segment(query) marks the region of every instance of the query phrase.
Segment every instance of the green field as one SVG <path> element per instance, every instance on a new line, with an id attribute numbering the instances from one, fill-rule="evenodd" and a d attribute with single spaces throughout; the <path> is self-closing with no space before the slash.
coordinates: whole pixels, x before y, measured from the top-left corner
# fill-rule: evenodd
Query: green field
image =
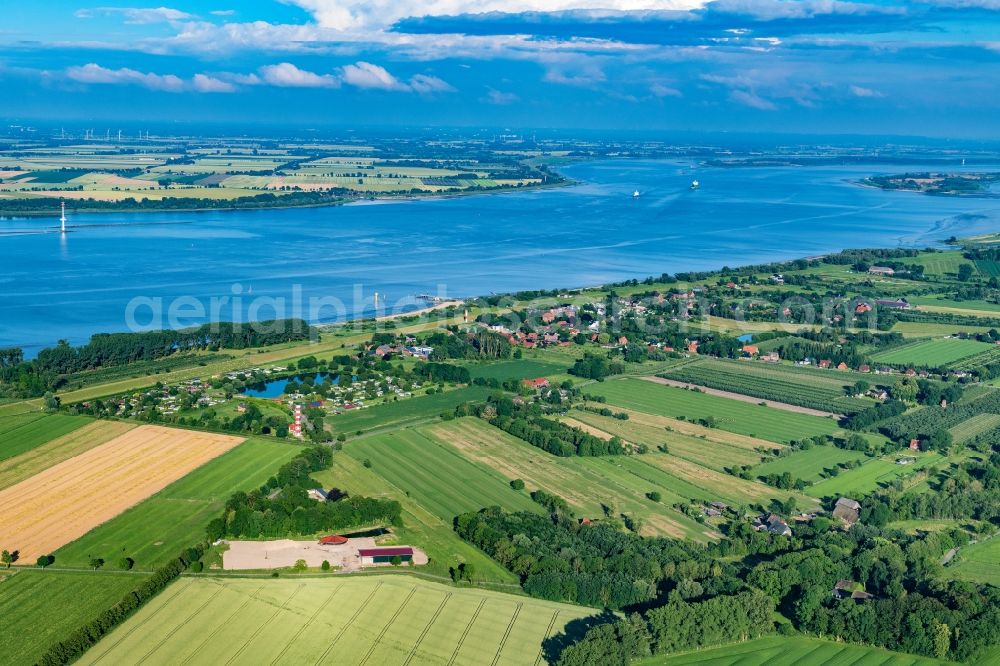
<path id="1" fill-rule="evenodd" d="M 866 459 L 864 452 L 841 449 L 831 445 L 814 446 L 807 450 L 798 450 L 786 456 L 772 459 L 753 468 L 752 473 L 756 476 L 765 476 L 771 474 L 782 474 L 787 471 L 795 478 L 816 482 L 821 480 L 823 471 L 834 467 L 841 463 L 856 460 L 862 460 Z"/>
<path id="2" fill-rule="evenodd" d="M 406 664 L 519 665 L 544 663 L 542 640 L 561 631 L 567 622 L 595 613 L 590 609 L 475 589 L 458 589 L 403 575 L 375 576 L 314 578 L 296 580 L 181 578 L 83 656 L 78 664 L 215 664 L 238 663 L 269 664 L 356 664 L 385 665 Z"/>
<path id="3" fill-rule="evenodd" d="M 328 422 L 335 433 L 346 433 L 351 436 L 358 431 L 365 431 L 375 428 L 394 428 L 410 425 L 438 417 L 442 413 L 451 413 L 457 405 L 467 401 L 482 401 L 492 393 L 491 389 L 478 386 L 471 386 L 463 388 L 431 395 L 418 396 L 397 402 L 381 404 L 373 407 L 345 413 L 329 418 Z"/>
<path id="4" fill-rule="evenodd" d="M 1000 586 L 1000 538 L 994 537 L 963 548 L 959 551 L 958 558 L 951 566 L 945 568 L 945 575 L 951 578 L 966 580 Z"/>
<path id="5" fill-rule="evenodd" d="M 872 360 L 879 363 L 933 367 L 939 367 L 994 349 L 991 345 L 973 340 L 954 338 L 939 338 L 919 341 L 874 354 Z"/>
<path id="6" fill-rule="evenodd" d="M 142 576 L 127 574 L 25 570 L 0 581 L 0 616 L 3 627 L 0 631 L 0 661 L 7 666 L 29 666 L 36 663 L 38 659 L 52 643 L 61 640 L 119 600 L 142 581 Z"/>
<path id="7" fill-rule="evenodd" d="M 494 379 L 501 381 L 512 379 L 527 379 L 565 373 L 571 362 L 563 363 L 538 359 L 517 359 L 490 364 L 472 365 L 467 366 L 473 379 L 479 378 Z"/>
<path id="8" fill-rule="evenodd" d="M 714 417 L 720 429 L 779 442 L 784 442 L 834 432 L 838 425 L 831 419 L 797 413 L 682 389 L 637 379 L 626 378 L 598 383 L 587 387 L 588 393 L 606 397 L 609 403 L 650 413 L 677 418 L 682 416 L 690 420 Z"/>
<path id="9" fill-rule="evenodd" d="M 636 662 L 636 666 L 684 666 L 693 665 L 730 666 L 931 666 L 950 663 L 924 657 L 889 651 L 878 648 L 847 644 L 807 637 L 780 637 L 772 636 L 735 644 L 685 654 L 660 656 Z"/>
<path id="10" fill-rule="evenodd" d="M 1000 425 L 1000 415 L 989 413 L 980 413 L 950 428 L 949 431 L 952 435 L 956 443 L 962 443 L 980 434 L 996 428 Z"/>
<path id="11" fill-rule="evenodd" d="M 560 458 L 553 456 L 471 416 L 426 427 L 427 434 L 461 452 L 462 456 L 480 466 L 497 472 L 505 479 L 523 479 L 527 491 L 541 489 L 564 498 L 578 517 L 600 517 L 612 508 L 642 521 L 644 534 L 673 536 L 701 541 L 717 538 L 718 534 L 709 526 L 701 524 L 672 507 L 673 503 L 687 504 L 692 497 L 719 496 L 711 489 L 722 475 L 693 465 L 700 473 L 707 473 L 710 482 L 688 482 L 676 466 L 683 465 L 685 461 L 660 454 L 648 454 L 662 459 L 662 466 L 646 463 L 644 458 L 624 458 L 614 457 L 592 458 L 578 457 Z M 654 489 L 662 492 L 661 502 L 651 502 L 644 494 Z"/>
<path id="12" fill-rule="evenodd" d="M 957 276 L 960 264 L 973 264 L 962 256 L 962 251 L 958 250 L 929 253 L 923 253 L 909 260 L 913 263 L 925 266 L 925 275 L 942 276 Z"/>
<path id="13" fill-rule="evenodd" d="M 58 564 L 86 567 L 91 557 L 101 557 L 111 564 L 124 556 L 134 558 L 136 569 L 152 569 L 177 556 L 180 550 L 203 540 L 208 521 L 219 515 L 226 499 L 236 490 L 250 490 L 260 486 L 284 463 L 291 459 L 301 449 L 291 444 L 260 440 L 249 440 L 206 464 L 149 498 L 55 552 Z"/>
<path id="14" fill-rule="evenodd" d="M 910 452 L 905 452 L 870 460 L 859 467 L 842 472 L 838 476 L 825 479 L 806 489 L 807 494 L 817 497 L 845 495 L 856 499 L 889 484 L 895 479 L 909 477 L 928 467 L 942 462 L 945 458 L 934 452 L 915 452 L 911 455 L 917 458 L 916 462 L 905 465 L 896 464 L 895 460 Z"/>
<path id="15" fill-rule="evenodd" d="M 394 485 L 349 455 L 336 454 L 330 469 L 315 473 L 311 475 L 327 489 L 335 487 L 352 494 L 399 501 L 402 506 L 402 525 L 391 528 L 394 536 L 379 543 L 417 545 L 428 554 L 429 562 L 421 571 L 445 577 L 451 574 L 449 568 L 463 562 L 471 562 L 476 568 L 475 580 L 508 585 L 515 589 L 519 588 L 517 578 L 491 558 L 459 537 L 454 531 L 452 521 L 440 518 L 420 504 L 404 490 Z"/>
<path id="16" fill-rule="evenodd" d="M 91 422 L 92 419 L 85 417 L 77 417 L 61 414 L 28 413 L 19 415 L 0 417 L 0 461 L 20 455 L 56 438 L 71 432 Z"/>
<path id="17" fill-rule="evenodd" d="M 757 362 L 707 358 L 700 358 L 666 372 L 662 376 L 684 382 L 826 411 L 849 413 L 859 411 L 871 405 L 871 401 L 857 398 L 847 395 L 849 386 L 866 376 L 852 372 L 842 372 Z"/>
<path id="18" fill-rule="evenodd" d="M 541 511 L 540 507 L 523 492 L 514 491 L 509 485 L 509 479 L 486 467 L 469 461 L 452 447 L 419 429 L 406 429 L 359 440 L 347 444 L 343 450 L 359 461 L 370 460 L 373 471 L 403 490 L 417 502 L 443 520 L 449 522 L 458 514 L 496 505 L 512 510 Z"/>

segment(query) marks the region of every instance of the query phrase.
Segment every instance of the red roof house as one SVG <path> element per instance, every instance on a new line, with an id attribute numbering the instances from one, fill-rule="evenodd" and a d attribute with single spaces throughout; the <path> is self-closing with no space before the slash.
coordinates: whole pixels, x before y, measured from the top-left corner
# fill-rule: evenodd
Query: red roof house
<path id="1" fill-rule="evenodd" d="M 341 535 L 329 535 L 321 538 L 319 542 L 320 545 L 342 545 L 348 543 L 348 538 Z"/>

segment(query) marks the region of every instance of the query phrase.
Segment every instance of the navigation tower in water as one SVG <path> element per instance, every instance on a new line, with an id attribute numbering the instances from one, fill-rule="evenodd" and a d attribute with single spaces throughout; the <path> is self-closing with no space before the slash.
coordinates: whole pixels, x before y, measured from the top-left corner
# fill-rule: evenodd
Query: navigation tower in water
<path id="1" fill-rule="evenodd" d="M 66 234 L 66 222 L 65 207 L 65 203 L 63 200 L 61 203 L 61 216 L 60 220 L 61 224 L 61 233 Z"/>

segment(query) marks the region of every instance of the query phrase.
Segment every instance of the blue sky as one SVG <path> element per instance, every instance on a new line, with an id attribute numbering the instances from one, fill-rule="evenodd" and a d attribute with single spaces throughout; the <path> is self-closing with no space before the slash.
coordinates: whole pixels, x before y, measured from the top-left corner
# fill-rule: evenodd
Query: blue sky
<path id="1" fill-rule="evenodd" d="M 448 126 L 768 132 L 899 134 L 988 139 L 1000 134 L 1000 0 L 952 0 L 905 2 L 826 0 L 256 0 L 206 2 L 160 0 L 150 5 L 49 0 L 10 4 L 0 25 L 0 116 L 64 122 L 106 120 L 122 123 L 221 122 L 295 127 Z"/>

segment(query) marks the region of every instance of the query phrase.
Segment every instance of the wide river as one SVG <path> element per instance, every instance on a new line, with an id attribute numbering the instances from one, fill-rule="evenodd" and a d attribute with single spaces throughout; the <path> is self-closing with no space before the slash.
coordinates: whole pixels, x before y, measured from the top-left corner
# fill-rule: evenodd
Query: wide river
<path id="1" fill-rule="evenodd" d="M 413 295 L 467 296 L 524 289 L 581 286 L 655 274 L 795 258 L 853 247 L 933 245 L 952 235 L 1000 231 L 1000 199 L 937 197 L 867 188 L 851 183 L 867 175 L 925 169 L 918 164 L 886 168 L 858 167 L 697 168 L 676 162 L 623 160 L 578 163 L 562 170 L 579 184 L 564 188 L 431 200 L 360 204 L 326 208 L 198 213 L 91 214 L 70 216 L 68 234 L 51 233 L 55 219 L 0 219 L 0 346 L 22 345 L 28 355 L 62 338 L 81 344 L 94 332 L 131 330 L 138 326 L 178 326 L 204 322 L 214 306 L 220 318 L 265 319 L 296 315 L 326 321 L 372 313 L 375 291 L 382 293 L 380 306 L 389 310 L 414 308 Z M 688 185 L 697 177 L 702 186 L 693 192 Z"/>

